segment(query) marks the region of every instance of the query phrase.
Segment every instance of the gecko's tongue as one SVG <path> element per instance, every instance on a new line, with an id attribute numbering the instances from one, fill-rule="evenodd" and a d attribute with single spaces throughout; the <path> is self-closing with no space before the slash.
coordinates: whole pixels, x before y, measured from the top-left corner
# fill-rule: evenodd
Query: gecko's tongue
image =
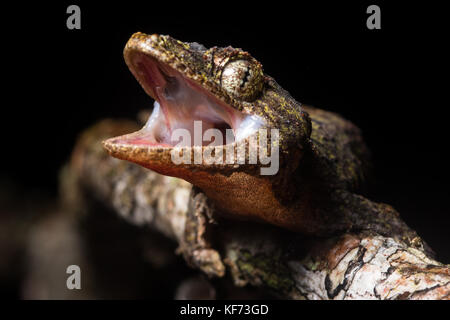
<path id="1" fill-rule="evenodd" d="M 155 99 L 153 111 L 147 122 L 143 128 L 126 141 L 120 141 L 131 144 L 140 144 L 171 147 L 176 145 L 181 146 L 206 145 L 221 145 L 238 141 L 247 137 L 258 130 L 263 124 L 262 119 L 256 116 L 245 114 L 236 110 L 220 101 L 198 85 L 186 78 L 180 73 L 166 66 L 161 66 L 153 59 L 146 57 L 140 57 L 139 66 L 140 81 L 143 86 Z M 223 139 L 210 138 L 212 134 L 216 138 L 219 134 Z"/>

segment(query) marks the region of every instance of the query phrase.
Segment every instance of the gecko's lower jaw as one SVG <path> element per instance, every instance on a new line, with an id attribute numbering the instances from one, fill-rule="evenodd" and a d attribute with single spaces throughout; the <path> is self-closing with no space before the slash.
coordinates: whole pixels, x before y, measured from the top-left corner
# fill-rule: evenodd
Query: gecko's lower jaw
<path id="1" fill-rule="evenodd" d="M 155 99 L 153 111 L 144 127 L 140 130 L 134 133 L 106 140 L 105 145 L 128 146 L 159 149 L 165 149 L 175 147 L 186 147 L 216 145 L 224 145 L 228 143 L 233 143 L 246 138 L 255 133 L 263 124 L 262 119 L 256 116 L 245 114 L 229 106 L 214 96 L 198 84 L 184 76 L 174 69 L 144 54 L 135 54 L 133 64 L 137 67 L 134 73 L 147 93 Z"/>

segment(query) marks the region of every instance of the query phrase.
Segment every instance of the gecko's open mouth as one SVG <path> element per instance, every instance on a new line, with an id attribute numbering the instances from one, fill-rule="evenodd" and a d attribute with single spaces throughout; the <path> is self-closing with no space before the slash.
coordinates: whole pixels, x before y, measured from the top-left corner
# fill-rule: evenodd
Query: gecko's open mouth
<path id="1" fill-rule="evenodd" d="M 159 148 L 163 147 L 207 145 L 222 145 L 235 142 L 246 138 L 254 133 L 264 124 L 259 117 L 242 113 L 223 102 L 203 87 L 173 68 L 143 53 L 135 52 L 130 58 L 130 69 L 148 94 L 155 99 L 153 111 L 144 127 L 135 133 L 116 138 L 113 142 L 117 144 L 140 145 Z M 208 129 L 216 129 L 215 133 L 204 135 Z M 218 134 L 223 139 L 218 139 Z"/>

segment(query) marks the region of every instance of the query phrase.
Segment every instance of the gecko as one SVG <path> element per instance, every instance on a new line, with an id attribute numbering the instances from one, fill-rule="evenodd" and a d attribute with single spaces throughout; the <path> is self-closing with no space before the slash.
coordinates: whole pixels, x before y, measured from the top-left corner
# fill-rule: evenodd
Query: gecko
<path id="1" fill-rule="evenodd" d="M 264 72 L 262 64 L 246 51 L 229 46 L 208 48 L 196 42 L 183 42 L 166 35 L 138 33 L 132 35 L 124 49 L 124 59 L 131 72 L 148 95 L 155 100 L 153 110 L 146 124 L 138 131 L 104 140 L 102 145 L 112 157 L 132 162 L 163 175 L 181 178 L 194 185 L 192 199 L 197 199 L 196 194 L 201 194 L 213 208 L 214 215 L 232 221 L 250 221 L 267 224 L 309 236 L 328 236 L 351 231 L 370 230 L 427 250 L 426 245 L 399 217 L 398 212 L 389 205 L 372 201 L 362 194 L 370 172 L 370 153 L 357 126 L 335 113 L 299 103 L 271 77 Z M 226 154 L 228 148 L 238 145 L 248 145 L 252 139 L 258 138 L 262 129 L 278 131 L 278 140 L 268 138 L 268 144 L 278 143 L 278 170 L 273 175 L 262 175 L 260 170 L 265 164 L 239 160 L 237 152 L 231 154 L 231 161 L 212 163 L 205 160 L 187 163 L 173 163 L 172 152 L 176 149 L 192 151 L 191 155 L 213 147 L 216 154 Z M 177 128 L 192 133 L 196 122 L 202 122 L 202 134 L 208 129 L 215 129 L 220 132 L 231 131 L 234 139 L 211 146 L 197 141 L 180 147 L 171 135 Z M 246 161 L 251 156 L 250 152 L 244 156 Z"/>

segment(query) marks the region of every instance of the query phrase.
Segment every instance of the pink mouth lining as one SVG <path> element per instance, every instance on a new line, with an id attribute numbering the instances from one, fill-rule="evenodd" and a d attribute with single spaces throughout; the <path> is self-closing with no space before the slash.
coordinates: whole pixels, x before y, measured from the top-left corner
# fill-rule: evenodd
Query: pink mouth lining
<path id="1" fill-rule="evenodd" d="M 155 99 L 153 112 L 147 123 L 141 130 L 118 142 L 137 145 L 145 145 L 155 147 L 174 147 L 178 142 L 171 139 L 173 131 L 177 129 L 186 129 L 190 131 L 192 138 L 194 134 L 194 121 L 202 121 L 202 134 L 209 129 L 219 129 L 223 134 L 223 142 L 225 142 L 225 129 L 233 129 L 234 141 L 242 139 L 253 133 L 258 128 L 263 125 L 263 120 L 256 116 L 245 114 L 225 104 L 208 91 L 192 80 L 187 78 L 174 69 L 158 62 L 153 58 L 143 54 L 137 54 L 133 57 L 131 70 L 148 94 Z M 201 143 L 208 146 L 211 142 Z M 192 141 L 191 146 L 196 144 Z"/>

